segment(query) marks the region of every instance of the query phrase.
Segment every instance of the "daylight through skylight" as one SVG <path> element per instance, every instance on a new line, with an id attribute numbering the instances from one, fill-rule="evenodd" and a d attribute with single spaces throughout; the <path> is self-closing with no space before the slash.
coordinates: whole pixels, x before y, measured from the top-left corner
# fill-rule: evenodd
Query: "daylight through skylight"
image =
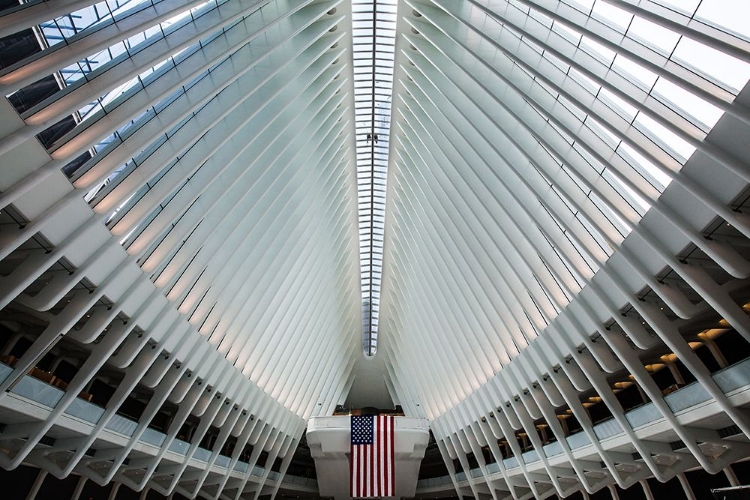
<path id="1" fill-rule="evenodd" d="M 377 338 L 385 210 L 391 102 L 393 78 L 397 0 L 352 0 L 353 28 L 353 67 L 354 73 L 359 227 L 363 320 L 363 349 L 366 355 L 374 355 L 377 347 Z"/>

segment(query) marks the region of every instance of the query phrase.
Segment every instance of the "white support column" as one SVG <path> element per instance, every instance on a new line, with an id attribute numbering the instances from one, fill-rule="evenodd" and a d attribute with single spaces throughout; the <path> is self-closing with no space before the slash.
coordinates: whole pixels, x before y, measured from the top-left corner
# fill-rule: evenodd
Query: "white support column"
<path id="1" fill-rule="evenodd" d="M 681 485 L 687 499 L 688 500 L 697 500 L 697 499 L 686 477 L 685 473 L 681 473 L 676 475 Z"/>
<path id="2" fill-rule="evenodd" d="M 44 470 L 39 470 L 39 471 L 35 480 L 26 497 L 26 500 L 35 500 L 36 496 L 38 493 L 44 481 L 48 474 L 48 472 Z"/>
<path id="3" fill-rule="evenodd" d="M 726 466 L 723 471 L 732 487 L 738 486 L 742 485 L 741 484 L 731 466 Z"/>

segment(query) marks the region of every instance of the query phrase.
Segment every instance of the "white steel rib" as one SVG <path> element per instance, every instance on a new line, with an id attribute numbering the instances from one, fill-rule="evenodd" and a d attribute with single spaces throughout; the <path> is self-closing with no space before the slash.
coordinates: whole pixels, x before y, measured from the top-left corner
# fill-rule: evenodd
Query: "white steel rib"
<path id="1" fill-rule="evenodd" d="M 330 415 L 363 386 L 412 417 L 427 419 L 448 475 L 417 484 L 420 498 L 447 492 L 512 500 L 637 487 L 651 495 L 647 480 L 678 481 L 691 498 L 685 472 L 697 468 L 736 480 L 731 465 L 750 457 L 748 411 L 750 312 L 750 90 L 750 9 L 738 0 L 729 12 L 716 0 L 148 0 L 47 0 L 0 9 L 0 89 L 0 307 L 0 467 L 32 465 L 61 478 L 76 473 L 87 480 L 192 497 L 259 499 L 283 489 L 313 493 L 314 480 L 283 479 L 311 417 Z"/>

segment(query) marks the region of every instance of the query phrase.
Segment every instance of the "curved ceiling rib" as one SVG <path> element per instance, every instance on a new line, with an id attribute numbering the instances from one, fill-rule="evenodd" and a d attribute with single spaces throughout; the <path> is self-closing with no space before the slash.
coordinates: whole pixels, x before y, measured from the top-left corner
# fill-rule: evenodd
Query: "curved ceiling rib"
<path id="1" fill-rule="evenodd" d="M 100 482 L 115 480 L 139 491 L 146 486 L 167 495 L 175 491 L 193 497 L 202 489 L 218 495 L 226 485 L 237 498 L 246 490 L 259 494 L 276 458 L 288 465 L 309 416 L 331 413 L 342 398 L 360 345 L 356 336 L 360 320 L 356 190 L 354 170 L 349 8 L 342 0 L 301 1 L 150 1 L 74 2 L 77 11 L 64 10 L 55 0 L 2 11 L 2 26 L 29 46 L 43 42 L 29 54 L 21 53 L 0 71 L 4 96 L 0 183 L 2 212 L 0 321 L 33 339 L 31 347 L 17 353 L 0 378 L 0 404 L 52 355 L 82 360 L 53 413 L 27 430 L 18 447 L 12 431 L 1 434 L 0 465 L 9 469 L 23 462 L 60 468 L 59 475 L 75 472 Z M 76 395 L 92 387 L 115 385 L 106 400 L 93 390 L 94 403 L 105 407 L 90 435 L 76 436 L 68 449 L 61 443 L 32 454 L 62 413 L 82 404 Z M 89 457 L 112 427 L 125 433 L 125 443 L 92 463 Z M 131 468 L 129 454 L 144 439 L 160 450 Z M 191 480 L 183 477 L 191 457 L 202 457 L 210 466 Z M 164 467 L 164 455 L 178 449 L 188 457 L 182 465 Z M 216 463 L 238 472 L 214 477 L 207 472 Z M 254 466 L 263 451 L 271 462 L 259 474 Z"/>
<path id="2" fill-rule="evenodd" d="M 731 274 L 741 275 L 747 266 L 707 245 L 691 217 L 666 205 L 660 195 L 673 183 L 732 224 L 744 224 L 709 191 L 682 170 L 696 149 L 732 174 L 747 177 L 740 160 L 704 139 L 725 109 L 735 115 L 744 113 L 730 104 L 738 90 L 726 90 L 734 81 L 695 81 L 710 62 L 693 61 L 697 68 L 681 60 L 682 40 L 663 47 L 642 40 L 635 28 L 639 20 L 612 5 L 605 16 L 578 10 L 581 6 L 554 2 L 406 2 L 413 12 L 403 20 L 403 45 L 397 59 L 393 128 L 394 153 L 389 220 L 394 234 L 386 238 L 385 273 L 391 278 L 382 294 L 392 294 L 383 310 L 384 326 L 400 344 L 392 349 L 392 360 L 423 357 L 424 377 L 407 377 L 431 403 L 421 405 L 430 419 L 444 413 L 498 373 L 551 326 L 587 286 L 598 296 L 617 298 L 611 306 L 622 307 L 622 299 L 648 286 L 676 314 L 687 315 L 692 306 L 680 294 L 666 293 L 654 274 L 661 269 L 623 245 L 627 238 L 643 240 L 663 266 L 680 267 L 673 254 L 677 241 L 664 242 L 654 230 L 640 223 L 645 214 L 666 219 L 684 246 L 692 242 Z M 675 74 L 650 71 L 659 59 L 684 65 Z M 611 41 L 624 35 L 616 21 L 630 27 L 617 53 Z M 608 275 L 612 288 L 602 290 L 594 278 L 600 273 Z M 630 268 L 628 277 L 610 268 L 614 258 Z M 707 92 L 722 96 L 724 103 L 698 98 Z M 683 93 L 662 93 L 671 85 L 681 85 Z M 739 74 L 748 75 L 748 64 L 737 60 Z M 420 348 L 426 344 L 441 349 L 439 355 Z M 603 314 L 598 307 L 587 314 L 592 318 Z"/>
<path id="3" fill-rule="evenodd" d="M 687 371 L 720 404 L 728 419 L 750 430 L 750 422 L 731 404 L 695 351 L 711 343 L 702 326 L 691 326 L 706 314 L 750 340 L 746 290 L 730 297 L 718 288 L 736 286 L 750 273 L 748 253 L 742 244 L 750 234 L 743 212 L 750 173 L 743 146 L 749 130 L 748 95 L 743 91 L 750 75 L 747 38 L 711 21 L 721 14 L 707 2 L 601 0 L 406 0 L 400 7 L 396 60 L 379 333 L 396 399 L 408 414 L 428 417 L 455 489 L 478 496 L 485 486 L 510 489 L 514 498 L 525 494 L 566 496 L 582 488 L 591 493 L 613 482 L 624 488 L 647 476 L 665 480 L 685 469 L 666 454 L 660 457 L 633 429 L 621 392 L 634 386 L 675 431 L 674 438 L 707 470 L 717 470 L 743 452 L 736 450 L 719 458 L 675 418 L 652 374 L 668 366 L 680 376 Z M 638 458 L 624 463 L 597 444 L 604 425 L 628 437 L 627 452 Z M 590 458 L 603 466 L 594 474 L 575 460 L 572 448 L 593 442 Z M 573 439 L 568 423 L 581 428 L 581 435 Z M 603 414 L 613 420 L 598 426 Z"/>
<path id="4" fill-rule="evenodd" d="M 545 497 L 673 478 L 695 467 L 714 473 L 747 456 L 750 421 L 733 384 L 750 351 L 750 221 L 750 150 L 750 33 L 742 22 L 750 13 L 742 1 L 729 15 L 713 0 L 160 0 L 50 0 L 0 8 L 0 32 L 5 37 L 0 57 L 0 206 L 0 467 L 32 464 L 61 477 L 72 474 L 170 495 L 246 498 L 276 493 L 309 417 L 330 414 L 342 403 L 402 407 L 407 415 L 427 418 L 449 473 L 437 486 L 500 498 Z M 724 357 L 715 339 L 726 333 L 739 349 Z M 687 402 L 714 414 L 687 421 Z M 34 411 L 6 421 L 6 410 L 22 406 Z"/>

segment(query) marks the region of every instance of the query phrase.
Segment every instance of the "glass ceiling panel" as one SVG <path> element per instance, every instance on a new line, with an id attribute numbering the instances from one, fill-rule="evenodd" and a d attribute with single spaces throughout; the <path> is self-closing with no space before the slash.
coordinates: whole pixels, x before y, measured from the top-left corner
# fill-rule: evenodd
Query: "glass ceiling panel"
<path id="1" fill-rule="evenodd" d="M 377 348 L 378 319 L 382 254 L 382 237 L 384 233 L 385 194 L 387 173 L 394 52 L 395 48 L 395 25 L 397 9 L 397 0 L 352 0 L 355 104 L 358 194 L 363 322 L 363 349 L 366 355 L 374 355 Z"/>

